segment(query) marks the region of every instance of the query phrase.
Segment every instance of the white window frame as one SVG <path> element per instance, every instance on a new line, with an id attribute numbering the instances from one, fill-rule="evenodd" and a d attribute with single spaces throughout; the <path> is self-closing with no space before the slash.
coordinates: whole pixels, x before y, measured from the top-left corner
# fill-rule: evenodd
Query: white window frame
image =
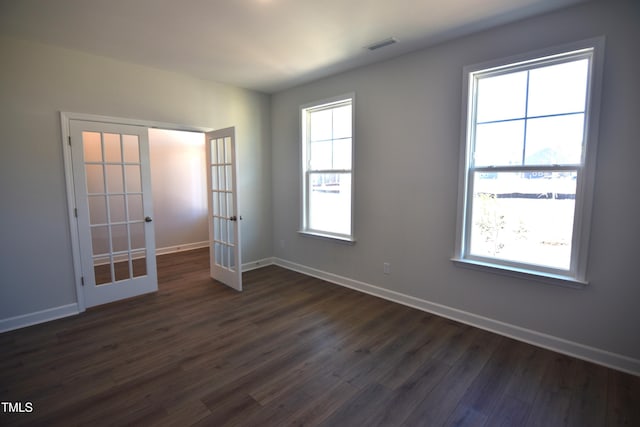
<path id="1" fill-rule="evenodd" d="M 331 239 L 337 241 L 351 244 L 355 243 L 354 230 L 354 202 L 355 198 L 354 171 L 354 166 L 355 144 L 356 139 L 355 132 L 355 93 L 350 93 L 302 105 L 299 110 L 300 112 L 299 122 L 301 125 L 300 142 L 301 140 L 301 200 L 300 233 L 307 236 Z M 328 108 L 333 108 L 350 102 L 352 111 L 351 114 L 351 169 L 310 170 L 309 123 L 308 116 L 311 111 Z M 316 230 L 309 227 L 309 193 L 310 177 L 311 173 L 346 173 L 350 174 L 351 182 L 351 199 L 350 234 L 345 234 L 334 233 L 324 230 Z"/>
<path id="2" fill-rule="evenodd" d="M 461 134 L 461 151 L 455 250 L 452 260 L 460 266 L 554 284 L 576 287 L 582 287 L 588 284 L 586 275 L 595 173 L 602 73 L 604 60 L 604 37 L 599 37 L 515 56 L 465 67 L 463 73 L 463 94 Z M 530 170 L 559 171 L 573 170 L 577 172 L 577 182 L 570 265 L 568 270 L 550 268 L 529 264 L 507 261 L 502 259 L 473 256 L 469 252 L 471 230 L 473 173 L 475 169 L 471 157 L 473 152 L 476 93 L 476 83 L 478 76 L 484 76 L 530 69 L 555 61 L 560 62 L 565 58 L 574 58 L 574 54 L 585 55 L 590 58 L 590 63 L 585 114 L 585 129 L 581 164 L 576 166 L 558 165 L 526 167 L 495 167 L 491 170 L 497 172 Z"/>

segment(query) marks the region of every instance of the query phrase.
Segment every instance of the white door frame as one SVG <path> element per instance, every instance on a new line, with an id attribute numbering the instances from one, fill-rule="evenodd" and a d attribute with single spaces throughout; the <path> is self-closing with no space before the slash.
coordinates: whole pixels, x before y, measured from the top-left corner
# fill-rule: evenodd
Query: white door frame
<path id="1" fill-rule="evenodd" d="M 72 156 L 70 142 L 70 120 L 79 120 L 113 124 L 117 124 L 174 130 L 204 133 L 212 130 L 211 128 L 188 126 L 171 123 L 107 116 L 60 111 L 62 143 L 63 149 L 66 189 L 70 235 L 71 239 L 74 276 L 78 313 L 86 310 L 85 298 L 82 283 L 82 269 L 78 225 L 76 215 L 77 202 L 75 196 Z"/>

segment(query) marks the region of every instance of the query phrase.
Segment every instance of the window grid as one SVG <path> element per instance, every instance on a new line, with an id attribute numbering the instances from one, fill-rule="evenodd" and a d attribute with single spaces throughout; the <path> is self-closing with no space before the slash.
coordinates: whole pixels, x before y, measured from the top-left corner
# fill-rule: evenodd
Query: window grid
<path id="1" fill-rule="evenodd" d="M 303 199 L 302 232 L 317 235 L 351 241 L 353 232 L 352 219 L 352 189 L 353 139 L 353 96 L 306 107 L 301 107 L 303 124 L 302 144 L 303 168 Z M 322 227 L 315 227 L 311 224 L 319 222 L 311 220 L 314 214 L 317 219 L 319 214 L 312 204 L 312 197 L 314 184 L 320 186 L 335 186 L 342 189 L 334 192 L 340 193 L 348 186 L 349 200 L 348 213 L 339 213 L 333 212 L 339 222 L 349 224 L 340 231 L 332 230 L 332 226 Z M 336 135 L 336 110 L 344 107 L 351 107 L 349 115 L 349 130 L 348 135 Z M 314 137 L 313 116 L 315 114 L 330 111 L 330 120 L 326 125 L 330 130 L 327 134 L 320 137 Z M 328 160 L 314 159 L 313 144 L 330 144 Z M 341 143 L 349 144 L 348 157 L 345 162 L 344 154 L 341 158 L 336 146 Z M 327 194 L 335 191 L 327 190 Z M 345 214 L 349 218 L 344 218 Z"/>
<path id="2" fill-rule="evenodd" d="M 464 186 L 466 187 L 462 214 L 463 222 L 458 234 L 462 240 L 454 260 L 479 262 L 490 267 L 505 268 L 514 271 L 522 271 L 526 273 L 575 278 L 579 281 L 584 280 L 584 269 L 577 271 L 584 234 L 580 232 L 583 225 L 582 212 L 585 208 L 584 168 L 587 152 L 588 130 L 590 117 L 589 106 L 592 98 L 595 46 L 558 54 L 473 72 L 469 72 L 470 96 L 473 102 L 468 104 L 470 108 L 467 124 L 467 156 Z M 575 177 L 575 201 L 571 234 L 570 260 L 568 268 L 559 268 L 531 263 L 475 254 L 471 254 L 471 240 L 473 228 L 474 202 L 476 179 L 477 174 L 498 174 L 500 173 L 515 173 L 523 177 L 527 174 L 542 176 L 553 174 L 562 174 Z M 539 114 L 529 115 L 529 107 L 531 84 L 531 72 L 539 68 L 580 61 L 587 59 L 587 70 L 584 103 L 581 109 L 574 109 L 548 114 Z M 580 157 L 568 162 L 557 162 L 533 161 L 527 158 L 528 128 L 531 120 L 575 116 L 582 115 L 582 136 Z M 513 117 L 482 120 L 478 120 L 479 81 L 484 78 L 513 74 L 526 70 L 526 92 L 524 96 L 524 114 Z M 499 160 L 494 164 L 486 162 L 476 167 L 476 143 L 477 129 L 479 125 L 506 123 L 522 121 L 522 152 L 519 164 L 501 164 Z"/>
<path id="3" fill-rule="evenodd" d="M 141 275 L 134 262 L 146 250 L 133 244 L 133 226 L 145 223 L 143 217 L 137 218 L 132 217 L 131 197 L 139 197 L 141 207 L 143 194 L 141 188 L 135 191 L 130 188 L 131 180 L 137 176 L 135 172 L 128 171 L 127 166 L 136 167 L 139 185 L 140 164 L 138 152 L 136 160 L 127 159 L 125 137 L 130 135 L 108 132 L 82 132 L 83 145 L 90 144 L 86 141 L 89 135 L 97 136 L 98 158 L 93 157 L 83 162 L 85 167 L 99 167 L 100 188 L 93 188 L 87 181 L 87 195 L 89 203 L 89 227 L 92 237 L 92 256 L 94 268 L 102 271 L 103 275 L 96 275 L 97 285 L 135 278 Z M 94 242 L 100 234 L 102 229 L 106 245 L 97 250 L 98 246 Z M 111 138 L 110 143 L 115 149 L 114 154 L 107 155 L 107 135 Z M 105 203 L 98 208 L 90 204 L 92 199 L 101 198 Z M 118 237 L 114 229 L 125 235 L 119 237 L 117 246 L 114 242 Z M 86 146 L 82 148 L 85 156 L 91 155 Z M 85 170 L 85 176 L 88 182 L 92 174 Z M 134 146 L 137 153 L 139 143 L 136 136 Z M 110 165 L 116 173 L 107 172 Z M 119 210 L 117 201 L 119 197 L 122 202 Z M 114 208 L 118 211 L 118 215 L 114 218 Z M 118 176 L 114 185 L 112 178 Z M 128 265 L 123 269 L 122 262 Z M 115 269 L 117 264 L 121 265 L 119 269 Z"/>

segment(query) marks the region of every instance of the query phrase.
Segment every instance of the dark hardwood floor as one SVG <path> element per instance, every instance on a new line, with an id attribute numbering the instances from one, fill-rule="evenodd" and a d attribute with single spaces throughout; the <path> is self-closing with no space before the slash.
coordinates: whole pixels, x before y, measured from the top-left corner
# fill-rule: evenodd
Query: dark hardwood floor
<path id="1" fill-rule="evenodd" d="M 272 426 L 322 425 L 334 426 L 640 426 L 640 378 L 568 357 L 270 265 L 244 274 L 244 293 L 238 293 L 208 279 L 208 253 L 206 249 L 158 257 L 160 292 L 92 309 L 78 316 L 0 334 L 0 401 L 32 403 L 32 413 L 9 414 L 0 412 L 0 425 L 71 426 L 79 425 Z"/>

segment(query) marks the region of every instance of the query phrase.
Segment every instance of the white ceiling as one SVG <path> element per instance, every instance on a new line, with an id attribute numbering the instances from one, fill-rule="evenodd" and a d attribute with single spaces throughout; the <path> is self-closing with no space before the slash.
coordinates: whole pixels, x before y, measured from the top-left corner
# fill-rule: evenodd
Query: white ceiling
<path id="1" fill-rule="evenodd" d="M 0 0 L 0 34 L 48 43 L 163 69 L 184 73 L 200 78 L 271 93 L 348 69 L 382 60 L 482 29 L 575 4 L 585 0 L 234 0 Z M 396 38 L 399 43 L 374 51 L 369 51 L 364 47 L 390 37 Z"/>

